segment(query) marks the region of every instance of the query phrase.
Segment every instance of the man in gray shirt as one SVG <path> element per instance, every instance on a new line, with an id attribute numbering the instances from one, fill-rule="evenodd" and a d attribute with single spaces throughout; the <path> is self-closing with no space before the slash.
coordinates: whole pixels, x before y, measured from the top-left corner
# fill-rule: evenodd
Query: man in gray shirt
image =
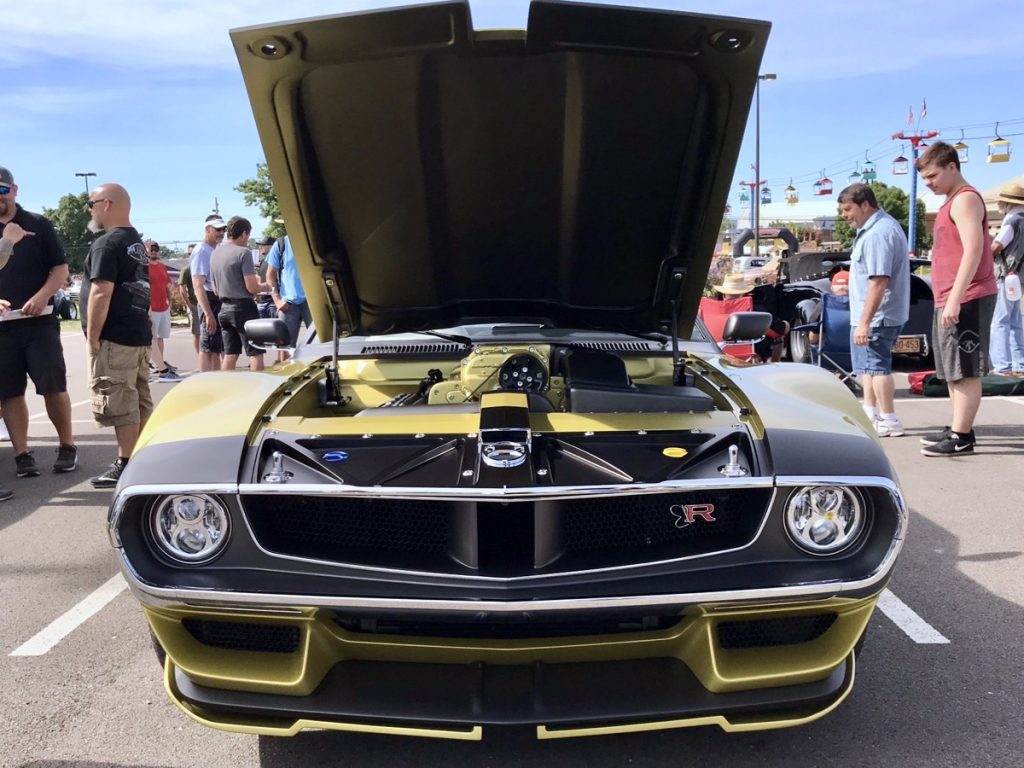
<path id="1" fill-rule="evenodd" d="M 253 260 L 251 251 L 247 246 L 251 231 L 251 224 L 247 219 L 235 216 L 227 221 L 227 240 L 215 249 L 210 259 L 210 275 L 214 290 L 222 303 L 218 318 L 220 325 L 224 351 L 222 370 L 233 370 L 244 345 L 250 369 L 254 371 L 264 370 L 263 351 L 253 347 L 245 336 L 244 325 L 248 320 L 257 319 L 259 315 L 253 296 L 268 289 L 267 285 L 260 282 Z"/>
<path id="2" fill-rule="evenodd" d="M 909 316 L 910 278 L 908 241 L 900 223 L 880 208 L 870 185 L 859 183 L 846 187 L 838 197 L 840 216 L 857 230 L 851 255 L 850 282 L 851 353 L 854 371 L 862 380 L 864 392 L 864 408 L 880 437 L 896 437 L 906 433 L 894 410 L 894 381 L 892 375 L 892 349 Z"/>

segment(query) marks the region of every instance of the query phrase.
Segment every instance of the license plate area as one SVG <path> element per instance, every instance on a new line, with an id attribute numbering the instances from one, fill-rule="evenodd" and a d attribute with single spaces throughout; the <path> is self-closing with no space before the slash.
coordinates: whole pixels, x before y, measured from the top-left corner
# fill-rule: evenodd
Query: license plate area
<path id="1" fill-rule="evenodd" d="M 902 354 L 921 355 L 926 354 L 926 346 L 924 337 L 919 335 L 913 336 L 900 336 L 896 341 L 892 350 L 894 354 Z"/>

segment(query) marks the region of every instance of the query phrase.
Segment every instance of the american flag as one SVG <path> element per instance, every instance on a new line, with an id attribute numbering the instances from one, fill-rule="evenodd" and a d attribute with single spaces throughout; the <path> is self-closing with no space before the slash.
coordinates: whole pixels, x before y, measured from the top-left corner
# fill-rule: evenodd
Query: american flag
<path id="1" fill-rule="evenodd" d="M 927 109 L 925 100 L 923 97 L 922 102 L 922 106 L 921 110 L 920 117 L 922 120 L 926 117 L 927 113 Z"/>
<path id="2" fill-rule="evenodd" d="M 908 107 L 908 125 L 911 126 L 913 125 L 913 116 L 912 107 Z"/>

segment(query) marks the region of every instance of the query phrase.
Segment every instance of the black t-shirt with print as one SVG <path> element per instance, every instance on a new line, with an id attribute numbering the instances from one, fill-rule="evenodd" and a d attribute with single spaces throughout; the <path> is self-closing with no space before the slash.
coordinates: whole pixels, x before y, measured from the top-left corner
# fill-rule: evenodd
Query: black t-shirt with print
<path id="1" fill-rule="evenodd" d="M 147 253 L 138 233 L 133 227 L 116 227 L 106 232 L 93 243 L 84 265 L 80 304 L 83 330 L 87 328 L 88 299 L 92 280 L 108 281 L 115 284 L 107 316 L 100 337 L 123 346 L 149 346 L 153 340 L 149 316 L 150 302 L 150 290 Z"/>
<path id="2" fill-rule="evenodd" d="M 15 245 L 8 264 L 0 272 L 0 297 L 9 301 L 12 308 L 19 309 L 46 283 L 52 269 L 67 263 L 63 248 L 52 224 L 43 216 L 25 211 L 19 204 L 12 220 L 29 233 Z M 53 304 L 52 296 L 48 303 Z"/>

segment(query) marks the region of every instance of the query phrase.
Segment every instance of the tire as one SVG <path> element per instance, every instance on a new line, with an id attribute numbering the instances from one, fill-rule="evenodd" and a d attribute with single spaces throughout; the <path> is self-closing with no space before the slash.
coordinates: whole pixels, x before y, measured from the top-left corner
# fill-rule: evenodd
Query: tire
<path id="1" fill-rule="evenodd" d="M 66 300 L 63 313 L 66 319 L 71 320 L 77 320 L 79 317 L 79 310 L 77 302 L 68 299 Z"/>
<path id="2" fill-rule="evenodd" d="M 809 331 L 804 330 L 800 331 L 792 330 L 789 335 L 789 344 L 790 358 L 792 362 L 807 363 L 811 363 L 811 349 L 808 337 Z"/>

